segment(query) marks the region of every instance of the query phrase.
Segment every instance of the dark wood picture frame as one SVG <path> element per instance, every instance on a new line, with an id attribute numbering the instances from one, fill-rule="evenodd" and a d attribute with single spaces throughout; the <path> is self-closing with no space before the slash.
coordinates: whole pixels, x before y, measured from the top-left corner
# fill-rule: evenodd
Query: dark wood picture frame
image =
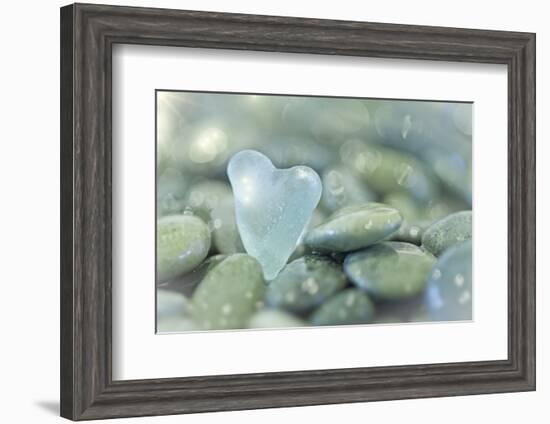
<path id="1" fill-rule="evenodd" d="M 75 420 L 249 409 L 535 390 L 535 34 L 529 33 L 493 31 L 219 13 L 77 4 L 61 8 L 61 416 Z M 112 167 L 111 154 L 112 46 L 117 43 L 268 51 L 505 64 L 508 74 L 508 360 L 287 372 L 141 380 L 113 381 L 111 377 L 111 306 Z"/>

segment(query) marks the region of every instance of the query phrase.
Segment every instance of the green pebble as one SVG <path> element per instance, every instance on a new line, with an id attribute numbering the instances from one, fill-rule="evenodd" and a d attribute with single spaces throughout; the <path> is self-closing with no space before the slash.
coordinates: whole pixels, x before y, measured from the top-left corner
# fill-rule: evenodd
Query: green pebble
<path id="1" fill-rule="evenodd" d="M 389 239 L 393 241 L 401 241 L 420 245 L 423 232 L 429 223 L 422 219 L 422 212 L 413 198 L 409 194 L 402 192 L 395 192 L 387 195 L 383 198 L 384 203 L 397 209 L 401 214 L 403 218 L 403 221 L 398 231 L 395 232 Z"/>
<path id="2" fill-rule="evenodd" d="M 383 325 L 389 324 L 402 323 L 407 322 L 402 320 L 399 316 L 400 315 L 382 314 L 378 314 L 377 312 L 377 314 L 374 318 L 372 323 L 375 324 L 385 324 Z"/>
<path id="3" fill-rule="evenodd" d="M 157 332 L 161 333 L 170 332 L 192 331 L 199 330 L 198 325 L 191 319 L 191 304 L 188 298 L 182 294 L 171 290 L 158 289 L 156 302 L 157 308 Z"/>
<path id="4" fill-rule="evenodd" d="M 282 116 L 285 129 L 294 132 L 303 132 L 314 136 L 316 140 L 328 145 L 339 145 L 342 139 L 360 133 L 368 126 L 370 118 L 368 110 L 364 103 L 356 99 L 340 99 L 308 98 L 303 97 L 299 98 L 289 98 L 283 110 Z"/>
<path id="5" fill-rule="evenodd" d="M 203 329 L 190 317 L 164 317 L 158 319 L 157 324 L 157 333 L 172 333 L 192 331 L 199 331 Z"/>
<path id="6" fill-rule="evenodd" d="M 413 101 L 401 101 L 397 102 L 386 102 L 381 105 L 374 114 L 375 128 L 380 141 L 388 145 L 401 149 L 413 152 L 417 152 L 429 145 L 430 141 L 429 134 L 426 134 L 426 127 L 433 128 L 429 123 L 429 118 L 435 116 L 435 111 L 431 105 Z"/>
<path id="7" fill-rule="evenodd" d="M 472 134 L 472 104 L 461 104 L 459 103 L 454 105 L 452 113 L 453 122 L 458 130 L 465 135 L 471 138 Z"/>
<path id="8" fill-rule="evenodd" d="M 248 328 L 287 328 L 304 327 L 308 325 L 305 321 L 285 311 L 274 309 L 264 309 L 259 311 L 251 317 L 248 323 Z"/>
<path id="9" fill-rule="evenodd" d="M 259 263 L 251 256 L 244 254 L 235 254 L 228 257 L 211 269 L 196 289 L 192 297 L 193 317 L 203 329 L 230 329 L 245 328 L 250 318 L 261 306 L 265 291 L 265 283 L 263 279 L 263 272 Z"/>
<path id="10" fill-rule="evenodd" d="M 232 191 L 230 185 L 226 182 L 208 179 L 203 179 L 194 184 L 188 191 L 186 197 L 186 203 L 187 207 L 206 222 L 210 222 L 212 211 L 220 207 L 225 200 L 232 197 Z"/>
<path id="11" fill-rule="evenodd" d="M 185 196 L 188 185 L 187 177 L 186 177 L 177 170 L 173 168 L 168 168 L 159 175 L 157 183 L 157 212 L 159 217 L 167 215 L 178 214 L 184 210 L 185 206 Z"/>
<path id="12" fill-rule="evenodd" d="M 189 301 L 183 294 L 174 291 L 159 289 L 157 291 L 156 305 L 157 315 L 157 319 L 172 317 L 182 317 L 188 314 L 190 306 Z"/>
<path id="13" fill-rule="evenodd" d="M 422 237 L 422 246 L 436 256 L 442 254 L 445 250 L 454 245 L 472 239 L 472 211 L 462 211 L 450 215 L 432 224 L 424 233 Z"/>
<path id="14" fill-rule="evenodd" d="M 300 314 L 307 313 L 323 302 L 346 285 L 346 278 L 339 265 L 330 259 L 317 256 L 305 256 L 287 264 L 275 279 L 270 282 L 266 294 L 266 304 L 272 307 L 281 308 L 294 313 Z"/>
<path id="15" fill-rule="evenodd" d="M 430 275 L 425 293 L 425 298 L 431 318 L 435 321 L 468 320 L 472 319 L 472 244 L 471 240 L 454 245 L 443 253 L 438 259 Z"/>
<path id="16" fill-rule="evenodd" d="M 204 260 L 208 253 L 211 241 L 210 233 L 206 224 L 200 218 L 190 215 L 171 215 L 159 219 L 157 223 L 157 282 L 162 283 L 192 270 Z"/>
<path id="17" fill-rule="evenodd" d="M 424 290 L 428 274 L 435 261 L 434 256 L 415 245 L 401 242 L 383 242 L 354 253 L 349 254 L 344 261 L 344 270 L 349 279 L 358 287 L 365 290 L 377 300 L 393 301 L 410 298 L 420 294 Z"/>
<path id="18" fill-rule="evenodd" d="M 212 243 L 216 252 L 223 254 L 244 253 L 245 251 L 238 230 L 236 222 L 234 200 L 230 185 L 221 181 L 208 179 L 204 179 L 196 183 L 189 191 L 186 199 L 188 208 L 195 214 L 199 216 L 206 222 L 207 222 L 212 233 Z"/>
<path id="19" fill-rule="evenodd" d="M 434 199 L 427 203 L 422 213 L 424 218 L 432 223 L 445 217 L 453 213 L 470 209 L 469 205 L 464 201 L 454 196 L 447 195 Z"/>
<path id="20" fill-rule="evenodd" d="M 393 234 L 390 238 L 391 241 L 398 241 L 410 243 L 417 245 L 421 245 L 422 236 L 424 232 L 430 223 L 425 221 L 418 221 L 411 223 L 407 221 L 404 221 L 398 231 Z"/>
<path id="21" fill-rule="evenodd" d="M 359 100 L 353 99 L 334 98 L 332 99 L 318 99 L 317 104 L 317 109 L 311 124 L 311 130 L 318 140 L 330 144 L 339 144 L 339 140 L 344 137 L 359 133 L 368 126 L 370 119 L 370 115 L 366 105 Z"/>
<path id="22" fill-rule="evenodd" d="M 442 181 L 443 185 L 469 205 L 472 205 L 472 174 L 471 163 L 465 163 L 467 162 L 457 164 L 456 155 L 442 156 L 435 155 L 430 160 L 434 174 Z"/>
<path id="23" fill-rule="evenodd" d="M 213 243 L 217 251 L 222 254 L 245 253 L 238 229 L 235 216 L 235 209 L 233 196 L 227 196 L 219 202 L 218 206 L 211 211 L 211 222 Z"/>
<path id="24" fill-rule="evenodd" d="M 396 209 L 399 211 L 405 221 L 413 222 L 418 220 L 421 216 L 421 212 L 416 201 L 409 194 L 402 192 L 394 192 L 387 195 L 383 197 L 383 203 Z"/>
<path id="25" fill-rule="evenodd" d="M 267 156 L 277 168 L 290 168 L 294 166 L 308 166 L 316 170 L 322 170 L 333 160 L 333 154 L 329 148 L 316 142 L 312 138 L 305 136 L 295 136 L 286 135 L 282 136 L 277 136 L 269 137 L 259 151 Z"/>
<path id="26" fill-rule="evenodd" d="M 399 229 L 402 221 L 399 211 L 386 205 L 378 203 L 369 203 L 361 205 L 351 206 L 343 208 L 331 215 L 327 221 L 307 233 L 305 243 L 313 249 L 322 251 L 341 252 L 348 252 L 369 246 L 386 238 Z"/>
<path id="27" fill-rule="evenodd" d="M 359 140 L 350 140 L 344 144 L 340 150 L 342 162 L 356 173 L 374 190 L 379 193 L 384 194 L 399 191 L 407 192 L 419 201 L 427 201 L 433 198 L 439 190 L 437 183 L 425 166 L 413 156 L 401 151 L 363 142 Z"/>
<path id="28" fill-rule="evenodd" d="M 328 300 L 315 311 L 311 318 L 312 325 L 338 325 L 363 324 L 372 322 L 375 312 L 375 307 L 368 295 L 359 289 L 350 288 L 340 292 Z"/>
<path id="29" fill-rule="evenodd" d="M 424 292 L 419 295 L 412 298 L 396 302 L 385 302 L 377 305 L 376 314 L 374 321 L 380 323 L 397 323 L 420 322 L 428 322 L 432 320 L 428 312 L 427 305 L 424 298 Z"/>
<path id="30" fill-rule="evenodd" d="M 367 185 L 348 169 L 341 165 L 326 168 L 322 175 L 323 191 L 321 199 L 321 204 L 323 208 L 331 213 L 343 207 L 366 203 L 375 200 L 375 195 L 367 186 Z"/>
<path id="31" fill-rule="evenodd" d="M 209 257 L 190 272 L 170 280 L 159 285 L 159 289 L 174 291 L 190 297 L 197 286 L 202 280 L 208 271 L 225 259 L 228 255 L 220 255 L 222 254 Z"/>
<path id="32" fill-rule="evenodd" d="M 307 246 L 304 242 L 305 237 L 308 231 L 314 228 L 322 223 L 327 217 L 322 213 L 318 207 L 313 212 L 309 221 L 303 233 L 300 237 L 298 241 L 297 245 L 294 251 L 288 259 L 287 264 L 299 258 L 312 253 L 311 248 Z"/>

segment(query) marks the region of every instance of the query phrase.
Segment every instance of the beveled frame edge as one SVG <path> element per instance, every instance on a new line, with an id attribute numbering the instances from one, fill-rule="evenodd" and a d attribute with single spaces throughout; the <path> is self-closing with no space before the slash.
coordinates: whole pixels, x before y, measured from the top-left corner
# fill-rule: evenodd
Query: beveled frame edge
<path id="1" fill-rule="evenodd" d="M 235 14 L 78 4 L 61 8 L 61 264 L 61 416 L 74 420 L 265 408 L 535 390 L 535 34 L 526 33 Z M 114 43 L 121 43 L 233 49 L 505 64 L 508 68 L 509 103 L 508 162 L 509 171 L 508 192 L 509 211 L 508 270 L 509 301 L 508 360 L 235 375 L 122 381 L 111 380 L 111 52 Z"/>

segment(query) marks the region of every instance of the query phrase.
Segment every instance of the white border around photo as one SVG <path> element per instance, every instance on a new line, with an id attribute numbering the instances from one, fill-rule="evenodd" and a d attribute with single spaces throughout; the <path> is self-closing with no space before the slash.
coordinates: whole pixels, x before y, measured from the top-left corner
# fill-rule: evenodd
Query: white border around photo
<path id="1" fill-rule="evenodd" d="M 505 65 L 468 64 L 348 57 L 118 45 L 113 50 L 113 380 L 359 367 L 507 359 L 507 73 Z M 155 89 L 167 89 L 415 99 L 474 101 L 473 205 L 474 225 L 473 286 L 473 322 L 378 325 L 278 330 L 252 330 L 159 335 L 155 332 Z"/>

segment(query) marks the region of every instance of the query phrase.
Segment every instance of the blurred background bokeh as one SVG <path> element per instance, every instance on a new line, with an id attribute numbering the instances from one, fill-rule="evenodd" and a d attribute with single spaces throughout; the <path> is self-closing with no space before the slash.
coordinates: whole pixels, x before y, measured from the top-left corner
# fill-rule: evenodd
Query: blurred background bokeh
<path id="1" fill-rule="evenodd" d="M 299 311 L 268 301 L 267 294 L 260 294 L 254 305 L 236 321 L 218 325 L 208 320 L 201 320 L 196 298 L 214 295 L 210 286 L 197 294 L 197 289 L 215 270 L 226 279 L 235 278 L 228 266 L 225 275 L 217 266 L 233 255 L 245 253 L 235 221 L 234 200 L 226 172 L 228 162 L 234 154 L 244 149 L 253 149 L 269 157 L 276 167 L 287 168 L 296 165 L 306 165 L 318 172 L 323 184 L 323 194 L 309 224 L 310 228 L 327 221 L 331 215 L 344 207 L 378 202 L 398 210 L 402 218 L 401 227 L 387 239 L 422 247 L 422 237 L 427 229 L 457 212 L 472 210 L 472 104 L 450 102 L 232 94 L 159 91 L 157 97 L 157 224 L 184 221 L 202 244 L 190 265 L 181 272 L 157 272 L 157 326 L 159 332 L 238 328 L 278 327 L 364 323 L 393 323 L 461 319 L 471 319 L 471 296 L 459 304 L 466 306 L 458 315 L 452 311 L 446 314 L 443 305 L 434 313 L 433 303 L 445 303 L 445 296 L 464 297 L 463 287 L 471 286 L 471 243 L 457 252 L 436 252 L 434 266 L 426 276 L 422 292 L 393 301 L 375 298 L 345 277 L 335 290 Z M 362 305 L 364 314 L 358 313 L 355 320 L 319 320 L 319 309 L 327 302 L 338 306 L 346 293 Z M 306 272 L 317 272 L 316 251 L 300 242 L 289 262 L 305 258 Z M 433 287 L 446 279 L 440 277 L 442 266 L 463 271 L 451 272 L 449 287 Z M 323 252 L 325 257 L 343 272 L 343 254 Z M 169 249 L 162 248 L 162 254 L 176 254 Z"/>

